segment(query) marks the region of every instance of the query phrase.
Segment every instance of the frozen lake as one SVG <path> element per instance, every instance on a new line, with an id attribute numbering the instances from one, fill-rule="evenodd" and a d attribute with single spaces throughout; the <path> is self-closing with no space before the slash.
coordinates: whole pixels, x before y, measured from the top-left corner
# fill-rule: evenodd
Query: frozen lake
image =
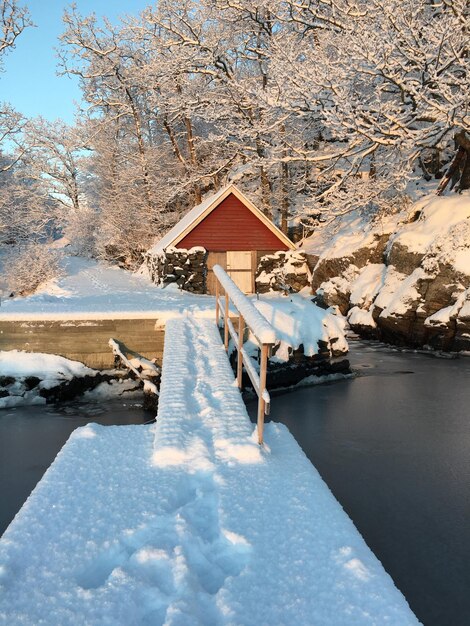
<path id="1" fill-rule="evenodd" d="M 371 342 L 354 342 L 350 359 L 359 376 L 352 380 L 302 389 L 274 397 L 271 418 L 287 425 L 405 596 L 418 617 L 427 626 L 468 625 L 470 613 L 470 455 L 470 358 L 447 360 L 410 352 L 399 352 Z M 153 414 L 144 412 L 137 399 L 129 399 L 101 403 L 76 403 L 59 407 L 31 407 L 0 412 L 0 534 L 4 530 L 74 429 L 90 421 L 106 424 L 142 423 L 152 418 Z"/>

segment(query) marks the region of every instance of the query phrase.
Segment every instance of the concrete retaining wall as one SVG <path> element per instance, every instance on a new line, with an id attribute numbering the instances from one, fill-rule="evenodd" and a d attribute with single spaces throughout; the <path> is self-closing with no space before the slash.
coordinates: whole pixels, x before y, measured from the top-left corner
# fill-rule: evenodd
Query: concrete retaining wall
<path id="1" fill-rule="evenodd" d="M 11 321 L 0 321 L 0 350 L 21 350 L 57 354 L 73 360 L 81 361 L 88 366 L 97 369 L 113 368 L 114 357 L 108 343 L 110 338 L 119 339 L 129 348 L 150 359 L 157 358 L 157 363 L 161 365 L 164 339 L 164 326 L 154 319 L 109 319 L 109 320 Z"/>

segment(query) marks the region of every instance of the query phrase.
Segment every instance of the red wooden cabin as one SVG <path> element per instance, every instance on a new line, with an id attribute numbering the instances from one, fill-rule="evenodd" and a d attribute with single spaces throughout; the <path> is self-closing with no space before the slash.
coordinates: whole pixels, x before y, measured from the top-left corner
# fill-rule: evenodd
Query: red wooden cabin
<path id="1" fill-rule="evenodd" d="M 155 254 L 162 253 L 169 247 L 189 249 L 196 246 L 203 246 L 208 251 L 207 264 L 208 271 L 207 280 L 207 293 L 215 293 L 215 280 L 211 268 L 216 264 L 222 265 L 244 293 L 253 293 L 255 289 L 255 274 L 259 259 L 263 256 L 277 251 L 295 249 L 294 244 L 233 184 L 229 184 L 191 210 L 152 248 L 151 252 Z"/>

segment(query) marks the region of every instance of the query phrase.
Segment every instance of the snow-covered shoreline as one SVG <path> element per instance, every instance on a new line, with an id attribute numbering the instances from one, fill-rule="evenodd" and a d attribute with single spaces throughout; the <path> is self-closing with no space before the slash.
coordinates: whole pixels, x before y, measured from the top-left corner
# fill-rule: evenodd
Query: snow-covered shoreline
<path id="1" fill-rule="evenodd" d="M 154 285 L 146 276 L 139 276 L 99 262 L 71 257 L 66 262 L 66 272 L 58 282 L 43 287 L 42 291 L 32 296 L 7 301 L 0 309 L 0 349 L 7 350 L 18 349 L 48 352 L 55 350 L 64 356 L 76 360 L 83 360 L 86 364 L 99 369 L 112 367 L 112 356 L 107 343 L 110 338 L 117 339 L 147 357 L 161 359 L 164 329 L 167 320 L 189 315 L 199 319 L 205 318 L 215 320 L 215 299 L 211 296 L 196 295 L 183 292 L 174 287 L 164 288 Z M 314 373 L 319 366 L 312 361 L 325 362 L 333 357 L 344 356 L 348 349 L 344 334 L 344 320 L 314 305 L 309 293 L 295 294 L 288 296 L 273 293 L 250 297 L 251 301 L 273 325 L 279 339 L 272 361 L 280 364 L 298 360 L 300 351 L 308 362 L 304 374 L 298 366 L 298 378 Z M 332 373 L 328 370 L 319 374 Z M 139 326 L 139 320 L 146 321 Z"/>
<path id="2" fill-rule="evenodd" d="M 125 373 L 116 370 L 100 371 L 88 367 L 80 362 L 70 360 L 58 355 L 26 352 L 14 350 L 12 351 L 0 351 L 0 410 L 23 406 L 35 406 L 61 400 L 69 400 L 77 396 L 93 394 L 102 398 L 113 397 L 134 391 L 137 385 L 135 381 L 127 378 Z"/>
<path id="3" fill-rule="evenodd" d="M 141 319 L 156 318 L 174 315 L 183 309 L 193 314 L 208 315 L 214 307 L 214 298 L 210 296 L 195 296 L 171 287 L 163 289 L 152 283 L 148 278 L 105 263 L 79 257 L 68 257 L 64 259 L 63 275 L 58 279 L 44 285 L 34 294 L 27 297 L 21 297 L 2 299 L 0 309 L 0 321 L 70 320 L 123 319 Z"/>

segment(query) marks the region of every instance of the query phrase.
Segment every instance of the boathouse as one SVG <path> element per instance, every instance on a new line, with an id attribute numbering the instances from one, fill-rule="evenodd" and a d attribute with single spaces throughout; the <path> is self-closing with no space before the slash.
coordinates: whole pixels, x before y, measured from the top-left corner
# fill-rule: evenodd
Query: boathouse
<path id="1" fill-rule="evenodd" d="M 255 289 L 255 274 L 260 258 L 265 255 L 280 251 L 292 250 L 296 247 L 285 234 L 278 228 L 232 183 L 221 189 L 188 212 L 170 231 L 149 250 L 148 257 L 161 257 L 175 249 L 187 250 L 201 248 L 205 249 L 204 264 L 205 279 L 204 284 L 204 292 L 211 294 L 215 294 L 215 279 L 212 269 L 216 264 L 220 265 L 244 293 L 253 293 Z M 175 270 L 173 260 L 169 265 L 171 274 Z"/>

